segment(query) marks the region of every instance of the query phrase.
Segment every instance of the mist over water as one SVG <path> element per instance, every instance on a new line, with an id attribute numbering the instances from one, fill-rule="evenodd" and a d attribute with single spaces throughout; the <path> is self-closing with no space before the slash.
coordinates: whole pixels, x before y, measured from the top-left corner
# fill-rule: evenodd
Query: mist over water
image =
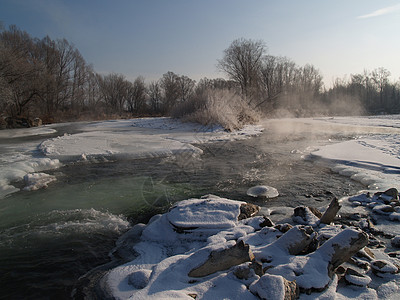
<path id="1" fill-rule="evenodd" d="M 333 196 L 339 197 L 354 193 L 363 188 L 360 184 L 333 173 L 327 168 L 303 159 L 311 149 L 335 141 L 348 139 L 361 132 L 351 126 L 339 127 L 334 124 L 318 127 L 303 121 L 270 120 L 264 124 L 265 130 L 263 135 L 246 140 L 229 142 L 225 141 L 196 145 L 203 150 L 202 156 L 181 155 L 163 158 L 111 161 L 92 163 L 88 162 L 70 163 L 49 173 L 58 179 L 45 190 L 15 193 L 0 200 L 0 294 L 3 299 L 20 298 L 28 299 L 49 298 L 69 299 L 80 277 L 94 268 L 110 261 L 109 253 L 113 248 L 118 237 L 128 230 L 133 223 L 146 222 L 151 215 L 163 211 L 176 201 L 211 193 L 223 197 L 254 202 L 262 206 L 288 206 L 293 207 L 304 204 L 322 208 L 327 205 Z M 277 188 L 281 195 L 277 198 L 267 201 L 255 199 L 246 195 L 247 188 L 263 183 Z"/>

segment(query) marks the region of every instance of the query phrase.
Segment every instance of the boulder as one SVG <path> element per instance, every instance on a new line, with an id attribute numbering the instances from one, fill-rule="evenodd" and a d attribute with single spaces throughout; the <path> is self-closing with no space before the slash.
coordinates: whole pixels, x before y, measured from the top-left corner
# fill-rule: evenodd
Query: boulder
<path id="1" fill-rule="evenodd" d="M 293 300 L 298 298 L 299 294 L 299 289 L 295 281 L 287 281 L 283 276 L 269 274 L 265 274 L 257 281 L 250 285 L 250 291 L 255 294 L 262 299 L 269 300 Z"/>
<path id="2" fill-rule="evenodd" d="M 372 281 L 370 277 L 368 275 L 362 274 L 353 269 L 349 268 L 348 268 L 344 276 L 345 280 L 347 284 L 353 285 L 361 287 L 366 287 Z"/>
<path id="3" fill-rule="evenodd" d="M 147 286 L 148 283 L 151 275 L 152 271 L 147 269 L 141 269 L 143 270 L 139 270 L 135 271 L 128 276 L 128 284 L 132 286 L 137 289 L 142 289 Z"/>
<path id="4" fill-rule="evenodd" d="M 259 185 L 261 186 L 256 186 L 252 187 L 247 190 L 247 195 L 254 197 L 261 197 L 270 198 L 274 198 L 279 196 L 279 193 L 277 189 L 269 186 Z"/>
<path id="5" fill-rule="evenodd" d="M 388 261 L 384 260 L 375 260 L 371 262 L 371 267 L 374 274 L 379 277 L 385 277 L 385 274 L 395 274 L 399 273 L 399 267 Z"/>
<path id="6" fill-rule="evenodd" d="M 262 276 L 264 275 L 263 268 L 261 263 L 254 260 L 250 263 L 248 263 L 237 266 L 234 270 L 234 275 L 239 279 L 243 279 L 247 280 L 255 274 L 261 277 Z"/>
<path id="7" fill-rule="evenodd" d="M 37 127 L 42 126 L 43 122 L 42 121 L 40 118 L 34 118 L 31 122 L 32 127 Z"/>
<path id="8" fill-rule="evenodd" d="M 249 246 L 242 241 L 239 241 L 237 244 L 229 248 L 219 251 L 212 251 L 209 256 L 207 260 L 201 265 L 191 270 L 188 274 L 188 276 L 193 277 L 203 277 L 214 273 L 220 271 L 228 269 L 233 266 L 235 266 L 253 260 L 254 256 Z"/>
<path id="9" fill-rule="evenodd" d="M 259 224 L 259 225 L 261 228 L 264 227 L 273 227 L 274 225 L 274 224 L 271 219 L 265 216 L 263 216 L 264 221 Z"/>
<path id="10" fill-rule="evenodd" d="M 395 200 L 398 200 L 399 194 L 398 190 L 395 188 L 391 188 L 387 190 L 383 193 L 383 194 L 387 196 L 391 197 Z"/>
<path id="11" fill-rule="evenodd" d="M 254 204 L 249 203 L 245 203 L 240 206 L 240 215 L 238 216 L 238 220 L 240 220 L 252 217 L 258 213 L 260 209 L 260 207 Z"/>
<path id="12" fill-rule="evenodd" d="M 313 213 L 309 207 L 303 206 L 299 206 L 294 209 L 294 213 L 292 217 L 292 220 L 296 223 L 304 225 L 312 225 L 318 222 L 319 218 Z"/>
<path id="13" fill-rule="evenodd" d="M 396 237 L 392 238 L 391 242 L 392 246 L 396 248 L 400 248 L 400 235 L 397 235 L 399 236 L 394 236 Z"/>
<path id="14" fill-rule="evenodd" d="M 335 218 L 338 211 L 339 211 L 341 207 L 337 198 L 335 197 L 331 202 L 329 206 L 325 212 L 320 219 L 320 223 L 326 224 L 330 224 L 334 219 Z"/>

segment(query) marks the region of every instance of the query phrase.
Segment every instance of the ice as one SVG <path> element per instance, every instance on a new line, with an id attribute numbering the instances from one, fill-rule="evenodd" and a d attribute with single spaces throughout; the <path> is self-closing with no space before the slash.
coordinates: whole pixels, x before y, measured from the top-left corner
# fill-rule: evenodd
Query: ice
<path id="1" fill-rule="evenodd" d="M 0 199 L 11 193 L 19 191 L 11 182 L 23 179 L 25 175 L 58 168 L 63 164 L 78 161 L 87 161 L 91 162 L 102 161 L 109 159 L 129 159 L 163 157 L 183 153 L 194 156 L 201 154 L 202 150 L 194 145 L 201 143 L 216 141 L 244 139 L 262 133 L 262 127 L 257 125 L 249 125 L 238 131 L 228 132 L 218 126 L 207 126 L 191 123 L 185 123 L 169 118 L 138 118 L 140 119 L 105 121 L 99 122 L 83 122 L 75 124 L 81 132 L 72 134 L 66 133 L 53 138 L 43 140 L 38 143 L 24 143 L 16 147 L 13 141 L 3 146 L 5 153 L 0 153 Z M 31 136 L 39 136 L 56 132 L 61 124 L 56 124 L 35 128 L 0 131 L 0 138 L 13 140 L 18 137 Z M 36 188 L 28 188 L 25 190 L 33 190 Z"/>
<path id="2" fill-rule="evenodd" d="M 11 139 L 21 137 L 31 136 L 40 135 L 44 135 L 54 133 L 56 132 L 56 130 L 52 128 L 50 128 L 46 126 L 41 126 L 43 127 L 27 128 L 16 129 L 4 130 L 0 130 L 0 139 L 7 138 Z"/>
<path id="3" fill-rule="evenodd" d="M 289 279 L 295 279 L 305 287 L 314 283 L 328 286 L 325 291 L 308 295 L 301 294 L 301 299 L 320 299 L 379 298 L 396 299 L 399 295 L 399 278 L 391 274 L 386 278 L 372 277 L 371 288 L 354 288 L 340 286 L 336 277 L 329 281 L 315 270 L 327 269 L 324 255 L 301 255 L 295 256 L 279 250 L 280 243 L 276 243 L 273 257 L 280 265 L 268 270 L 273 279 L 261 279 L 256 275 L 247 280 L 238 280 L 230 269 L 212 274 L 204 278 L 193 279 L 187 275 L 191 268 L 202 264 L 212 251 L 224 249 L 235 244 L 237 240 L 242 240 L 249 244 L 255 254 L 260 255 L 283 234 L 279 231 L 271 228 L 260 229 L 256 224 L 260 221 L 256 217 L 244 222 L 236 220 L 242 202 L 207 195 L 205 198 L 187 200 L 179 203 L 166 214 L 155 216 L 148 225 L 138 225 L 125 235 L 139 237 L 139 242 L 131 246 L 137 256 L 134 260 L 111 270 L 104 280 L 113 298 L 122 299 L 188 298 L 195 294 L 198 298 L 213 299 L 257 299 L 248 287 L 253 283 L 253 292 L 266 285 L 278 286 L 280 281 L 277 275 L 284 275 Z M 12 181 L 27 179 L 29 189 L 44 187 L 55 177 L 42 172 L 72 161 L 86 160 L 91 161 L 100 157 L 125 158 L 135 158 L 167 156 L 182 152 L 198 155 L 201 151 L 196 144 L 214 141 L 243 139 L 261 133 L 262 127 L 248 126 L 237 132 L 228 132 L 219 127 L 207 127 L 165 118 L 145 118 L 141 119 L 82 123 L 79 133 L 62 135 L 33 144 L 27 144 L 23 150 L 11 151 L 13 155 L 0 156 L 0 196 L 19 190 L 12 185 Z M 318 149 L 310 148 L 313 161 L 324 161 L 335 171 L 366 184 L 369 189 L 400 188 L 400 116 L 380 116 L 376 117 L 351 117 L 307 119 L 298 122 L 358 126 L 363 127 L 362 134 L 355 135 L 353 139 L 329 144 Z M 389 214 L 378 214 L 386 208 L 380 203 L 375 203 L 360 195 L 352 201 L 341 199 L 342 208 L 341 213 L 353 213 L 357 212 L 374 215 L 377 230 L 396 235 L 400 234 L 400 212 L 396 211 Z M 50 134 L 57 126 L 28 131 L 1 131 L 0 137 L 12 140 L 18 136 Z M 268 213 L 273 221 L 290 221 L 293 208 L 271 208 Z M 85 231 L 92 223 L 90 219 L 85 222 L 67 222 L 53 225 L 50 229 L 77 228 Z M 325 238 L 333 238 L 344 230 L 339 226 L 325 225 L 318 233 Z M 341 239 L 337 243 L 346 243 L 346 231 Z M 128 228 L 128 223 L 124 221 L 122 228 Z M 108 226 L 115 226 L 113 221 Z"/>
<path id="4" fill-rule="evenodd" d="M 256 186 L 249 188 L 247 191 L 247 195 L 254 197 L 259 197 L 274 198 L 279 196 L 279 193 L 277 189 L 273 187 L 267 186 Z"/>
<path id="5" fill-rule="evenodd" d="M 47 188 L 48 184 L 56 180 L 56 177 L 45 173 L 33 173 L 29 174 L 25 174 L 24 178 L 26 185 L 24 188 L 25 191 L 29 191 L 36 190 L 42 188 Z"/>
<path id="6" fill-rule="evenodd" d="M 399 116 L 383 116 L 372 118 L 338 118 L 324 119 L 325 122 L 332 122 L 346 124 L 352 124 L 362 126 L 370 126 L 372 133 L 364 136 L 358 136 L 352 140 L 331 144 L 323 147 L 311 153 L 311 159 L 318 161 L 323 161 L 329 165 L 333 171 L 358 181 L 365 185 L 370 189 L 388 189 L 394 187 L 400 190 L 400 129 L 400 120 Z M 370 125 L 379 126 L 378 130 Z M 381 129 L 382 134 L 375 134 Z"/>
<path id="7" fill-rule="evenodd" d="M 28 174 L 32 174 L 36 172 L 54 169 L 58 168 L 62 165 L 58 159 L 45 158 L 37 158 L 30 155 L 21 154 L 17 154 L 10 157 L 8 161 L 2 163 L 2 167 L 0 173 L 0 199 L 5 196 L 14 192 L 20 191 L 19 189 L 13 186 L 10 182 L 21 180 Z M 31 177 L 26 178 L 28 181 L 33 180 L 35 176 Z M 37 188 L 28 188 L 25 190 L 34 190 Z M 50 184 L 50 181 L 46 182 Z"/>
<path id="8" fill-rule="evenodd" d="M 253 229 L 248 229 L 244 222 L 236 222 L 232 217 L 237 209 L 223 211 L 221 208 L 227 203 L 225 198 L 220 204 L 206 205 L 205 199 L 191 199 L 178 204 L 171 212 L 158 218 L 143 230 L 141 241 L 134 249 L 140 254 L 137 259 L 110 272 L 107 276 L 108 287 L 114 297 L 123 299 L 131 297 L 145 299 L 157 297 L 171 297 L 184 298 L 190 294 L 198 297 L 250 299 L 254 296 L 249 290 L 262 296 L 282 284 L 280 275 L 289 280 L 295 280 L 305 288 L 316 286 L 327 288 L 321 292 L 315 292 L 310 295 L 302 294 L 300 299 L 348 299 L 355 298 L 372 299 L 381 298 L 396 299 L 399 295 L 398 278 L 390 274 L 386 278 L 378 280 L 376 276 L 371 276 L 373 288 L 339 285 L 337 276 L 330 280 L 321 270 L 326 270 L 332 243 L 345 244 L 354 234 L 353 229 L 345 229 L 338 225 L 325 225 L 318 229 L 321 240 L 329 240 L 320 248 L 318 253 L 294 256 L 280 249 L 285 247 L 276 242 L 282 234 L 279 230 L 272 228 L 257 228 L 255 218 L 246 224 L 252 224 Z M 309 147 L 313 161 L 327 163 L 334 171 L 362 182 L 367 188 L 374 189 L 400 188 L 400 165 L 399 138 L 400 118 L 396 116 L 369 118 L 326 118 L 306 121 L 312 123 L 335 123 L 362 127 L 363 135 L 356 135 L 354 139 L 335 143 L 331 142 L 327 145 L 317 149 Z M 231 270 L 222 271 L 194 281 L 187 277 L 189 266 L 200 265 L 213 246 L 226 247 L 235 240 L 242 240 L 249 244 L 256 257 L 264 255 L 274 262 L 267 271 L 269 275 L 260 278 L 256 275 L 246 281 L 235 278 Z M 376 229 L 388 233 L 400 234 L 397 216 L 399 212 L 384 214 L 380 213 L 387 207 L 364 196 L 358 196 L 351 200 L 347 197 L 340 200 L 343 207 L 341 213 L 375 214 Z M 127 282 L 130 274 L 139 269 L 153 270 L 146 286 L 138 290 Z M 275 207 L 263 211 L 275 221 L 291 221 L 292 208 Z M 174 124 L 166 125 L 161 119 L 157 127 L 172 131 L 177 130 Z M 178 234 L 175 229 L 181 226 L 190 229 Z M 233 296 L 229 296 L 232 290 L 240 291 Z M 147 120 L 140 125 L 151 127 Z M 188 137 L 180 136 L 181 140 L 189 141 Z M 274 297 L 282 298 L 282 294 L 277 293 Z M 366 134 L 366 128 L 372 132 Z M 214 201 L 221 200 L 214 197 Z"/>

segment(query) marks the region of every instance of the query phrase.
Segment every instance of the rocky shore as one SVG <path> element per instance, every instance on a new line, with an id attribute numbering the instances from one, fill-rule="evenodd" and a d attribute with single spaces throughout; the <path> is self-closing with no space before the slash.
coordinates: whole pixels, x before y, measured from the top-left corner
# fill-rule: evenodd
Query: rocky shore
<path id="1" fill-rule="evenodd" d="M 121 245 L 132 244 L 130 249 L 131 261 L 108 272 L 100 282 L 103 297 L 120 299 L 147 299 L 164 298 L 199 299 L 313 299 L 358 298 L 362 299 L 395 298 L 400 295 L 399 287 L 400 279 L 400 252 L 396 250 L 400 245 L 400 236 L 380 230 L 380 223 L 400 221 L 400 205 L 397 189 L 391 189 L 384 192 L 364 193 L 339 200 L 333 199 L 328 208 L 319 210 L 311 207 L 301 206 L 294 208 L 260 209 L 257 205 L 221 198 L 211 195 L 179 202 L 166 214 L 154 216 L 147 225 L 139 224 L 135 226 L 121 238 L 115 252 L 124 251 Z M 348 208 L 340 212 L 343 204 Z"/>

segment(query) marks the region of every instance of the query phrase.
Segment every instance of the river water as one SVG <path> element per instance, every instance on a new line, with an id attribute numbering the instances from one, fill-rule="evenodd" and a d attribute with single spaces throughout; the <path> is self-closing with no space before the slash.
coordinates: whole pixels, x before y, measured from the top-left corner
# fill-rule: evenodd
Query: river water
<path id="1" fill-rule="evenodd" d="M 109 253 L 114 248 L 116 240 L 135 223 L 147 221 L 150 216 L 163 211 L 175 201 L 211 193 L 232 199 L 250 201 L 265 207 L 309 205 L 320 207 L 326 206 L 334 196 L 339 197 L 355 193 L 364 187 L 348 178 L 332 173 L 329 168 L 303 158 L 313 149 L 322 145 L 351 138 L 361 130 L 350 127 L 345 128 L 336 125 L 314 128 L 312 123 L 298 122 L 266 121 L 263 125 L 266 130 L 259 136 L 240 141 L 218 142 L 196 145 L 204 151 L 200 157 L 189 156 L 184 153 L 177 156 L 143 159 L 125 159 L 92 163 L 84 162 L 69 162 L 60 168 L 47 172 L 58 179 L 47 188 L 29 192 L 23 191 L 12 194 L 0 200 L 0 299 L 64 299 L 79 298 L 83 295 L 76 291 L 80 277 L 94 268 L 110 261 Z M 44 139 L 61 134 L 79 132 L 79 124 L 56 127 L 58 132 L 40 136 L 15 138 L 11 140 L 3 139 L 0 144 L 0 153 L 5 157 L 11 149 L 18 149 L 19 145 L 28 143 L 37 144 Z M 278 198 L 267 201 L 253 199 L 246 195 L 246 191 L 250 186 L 264 184 L 277 188 L 281 194 Z M 23 183 L 15 182 L 14 185 L 22 187 Z"/>

